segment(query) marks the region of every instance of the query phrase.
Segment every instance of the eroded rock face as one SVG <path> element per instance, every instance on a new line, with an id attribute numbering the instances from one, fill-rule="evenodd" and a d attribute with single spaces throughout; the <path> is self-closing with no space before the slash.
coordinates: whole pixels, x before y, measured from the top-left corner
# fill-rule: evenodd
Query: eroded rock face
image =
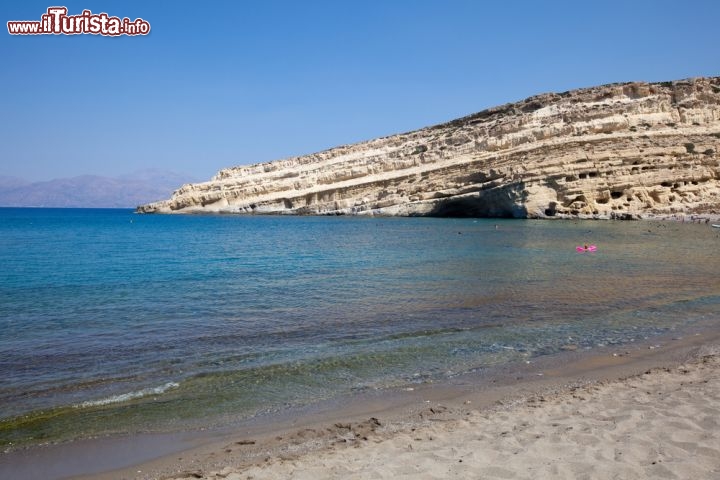
<path id="1" fill-rule="evenodd" d="M 138 207 L 141 213 L 206 213 L 363 214 L 541 218 L 545 217 L 630 218 L 676 214 L 720 214 L 720 76 L 663 83 L 629 83 L 534 96 L 518 103 L 504 105 L 437 126 L 278 161 L 223 169 L 208 182 L 183 185 L 170 199 Z"/>

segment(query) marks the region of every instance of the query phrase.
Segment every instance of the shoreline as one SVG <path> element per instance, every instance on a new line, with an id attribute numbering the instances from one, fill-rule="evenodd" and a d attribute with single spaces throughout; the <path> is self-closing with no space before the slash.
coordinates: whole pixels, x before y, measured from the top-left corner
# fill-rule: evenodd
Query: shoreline
<path id="1" fill-rule="evenodd" d="M 720 371 L 720 332 L 704 332 L 681 338 L 666 338 L 628 347 L 605 348 L 600 354 L 576 355 L 574 363 L 565 362 L 559 365 L 551 359 L 546 359 L 520 373 L 519 383 L 509 381 L 489 389 L 455 390 L 446 386 L 430 387 L 419 393 L 414 401 L 401 407 L 357 413 L 340 421 L 332 415 L 295 424 L 294 429 L 274 432 L 275 437 L 254 439 L 240 433 L 216 443 L 183 454 L 184 465 L 170 457 L 138 467 L 133 477 L 130 470 L 112 472 L 108 475 L 88 477 L 97 480 L 113 478 L 158 478 L 178 480 L 197 478 L 215 479 L 276 478 L 391 478 L 404 474 L 426 478 L 444 478 L 447 473 L 440 470 L 463 462 L 438 455 L 434 460 L 426 460 L 444 448 L 453 456 L 474 455 L 467 443 L 483 431 L 476 428 L 477 423 L 488 423 L 491 428 L 501 427 L 500 438 L 517 425 L 527 428 L 537 414 L 543 415 L 548 405 L 560 410 L 558 418 L 564 419 L 584 402 L 590 406 L 600 393 L 606 402 L 618 393 L 646 387 L 648 381 L 661 391 L 648 392 L 649 404 L 653 406 L 655 394 L 664 395 L 662 387 L 682 389 L 683 383 L 695 374 L 695 384 L 703 387 L 711 374 L 718 394 Z M 720 473 L 720 450 L 708 452 L 705 446 L 704 465 Z M 505 479 L 502 464 L 489 463 L 482 474 Z M 706 477 L 696 469 L 694 478 L 714 478 L 708 469 Z M 649 472 L 659 470 L 658 463 L 648 462 Z M 517 455 L 520 450 L 510 453 L 499 447 L 500 455 Z M 425 465 L 413 466 L 408 461 L 424 461 Z M 720 428 L 710 433 L 720 439 Z M 497 441 L 485 433 L 488 444 Z M 541 438 L 548 432 L 540 432 L 531 436 Z M 578 427 L 572 423 L 569 419 L 568 431 Z M 710 407 L 720 412 L 720 402 Z M 574 470 L 571 475 L 556 475 L 576 479 Z"/>
<path id="2" fill-rule="evenodd" d="M 258 417 L 221 430 L 140 435 L 82 440 L 65 444 L 31 448 L 0 455 L 0 471 L 14 478 L 74 478 L 90 480 L 169 478 L 213 478 L 212 472 L 238 472 L 261 465 L 283 463 L 300 458 L 310 458 L 349 444 L 364 449 L 364 444 L 389 441 L 414 429 L 423 429 L 438 423 L 456 422 L 477 412 L 491 417 L 504 410 L 524 404 L 533 398 L 563 395 L 572 390 L 610 382 L 624 382 L 651 369 L 677 367 L 714 348 L 720 354 L 720 331 L 712 330 L 674 332 L 639 343 L 601 348 L 580 352 L 572 351 L 537 359 L 528 364 L 515 364 L 488 372 L 464 375 L 444 384 L 428 384 L 400 390 L 365 393 L 271 416 Z"/>
<path id="3" fill-rule="evenodd" d="M 485 220 L 489 221 L 510 220 L 574 221 L 582 220 L 601 221 L 617 221 L 624 222 L 628 221 L 669 222 L 707 224 L 720 222 L 720 213 L 695 213 L 691 212 L 669 213 L 656 213 L 636 212 L 618 216 L 583 214 L 574 215 L 558 214 L 553 216 L 537 217 L 531 216 L 523 217 L 487 216 L 483 217 L 461 216 L 407 215 L 397 215 L 378 212 L 367 212 L 352 214 L 331 212 L 327 213 L 315 213 L 311 214 L 278 212 L 242 212 L 194 210 L 184 211 L 142 212 L 136 208 L 131 213 L 138 215 L 160 215 L 197 216 L 276 217 L 346 217 L 369 218 L 433 218 Z M 31 207 L 16 207 L 20 208 L 33 208 Z"/>
<path id="4" fill-rule="evenodd" d="M 308 452 L 287 452 L 247 466 L 227 466 L 214 470 L 186 470 L 172 476 L 173 480 L 207 479 L 254 480 L 281 478 L 313 479 L 324 478 L 447 478 L 453 476 L 468 478 L 679 478 L 714 479 L 720 472 L 720 430 L 717 418 L 720 411 L 720 344 L 696 352 L 695 358 L 674 366 L 655 367 L 631 376 L 570 386 L 558 390 L 542 391 L 517 399 L 513 402 L 486 409 L 460 409 L 439 405 L 428 408 L 422 422 L 383 431 L 359 432 L 350 427 L 350 438 L 339 435 L 334 445 Z"/>
<path id="5" fill-rule="evenodd" d="M 286 407 L 290 402 L 284 404 L 279 412 L 266 409 L 259 416 L 245 420 L 241 419 L 240 408 L 227 412 L 228 422 L 221 425 L 219 430 L 209 418 L 198 414 L 199 422 L 190 426 L 170 421 L 159 425 L 158 431 L 175 429 L 176 433 L 128 433 L 138 431 L 130 424 L 119 421 L 114 436 L 97 435 L 89 438 L 63 443 L 46 442 L 37 447 L 10 446 L 7 454 L 0 453 L 0 475 L 5 472 L 39 471 L 39 475 L 8 475 L 17 478 L 60 478 L 79 475 L 100 476 L 104 472 L 127 471 L 127 478 L 134 478 L 133 465 L 142 465 L 142 471 L 149 471 L 147 465 L 162 457 L 164 464 L 158 472 L 185 465 L 185 457 L 178 463 L 178 452 L 186 452 L 215 445 L 229 439 L 223 447 L 234 443 L 240 434 L 251 439 L 258 450 L 266 447 L 272 451 L 288 448 L 287 439 L 301 428 L 315 429 L 313 442 L 331 441 L 333 433 L 324 432 L 333 425 L 365 422 L 374 417 L 379 419 L 382 425 L 417 422 L 427 400 L 444 405 L 462 396 L 471 400 L 474 407 L 489 408 L 493 402 L 547 387 L 544 381 L 563 376 L 570 381 L 585 381 L 572 376 L 584 374 L 569 369 L 578 359 L 592 356 L 603 357 L 603 351 L 612 353 L 613 347 L 596 348 L 586 351 L 584 345 L 596 345 L 594 339 L 588 343 L 569 341 L 578 345 L 553 344 L 552 351 L 574 347 L 577 352 L 565 351 L 560 356 L 532 358 L 532 365 L 516 364 L 506 368 L 484 367 L 482 361 L 472 365 L 480 366 L 481 371 L 457 376 L 440 368 L 438 377 L 443 384 L 419 385 L 410 379 L 401 389 L 376 391 L 361 384 L 362 391 L 354 391 L 347 396 L 302 408 Z M 688 328 L 701 328 L 697 322 L 703 323 L 711 329 L 717 329 L 714 313 L 717 300 L 715 289 L 710 288 L 707 306 L 699 296 L 698 310 L 690 312 L 682 302 L 687 299 L 695 301 L 695 297 L 680 296 L 669 311 L 664 312 L 658 329 L 650 329 L 654 335 L 665 326 L 678 325 L 677 335 Z M 700 252 L 700 265 L 707 266 L 707 251 L 711 251 L 718 232 L 704 225 L 677 225 L 666 230 L 673 238 L 696 237 L 687 233 L 702 232 L 703 248 L 695 248 L 691 252 Z M 661 222 L 650 230 L 649 224 L 638 222 L 631 230 L 637 241 L 631 244 L 641 246 L 632 251 L 639 256 L 646 253 L 642 246 L 659 236 L 644 237 L 645 232 L 653 233 Z M 678 281 L 686 275 L 691 280 L 688 269 L 670 272 L 661 269 L 659 280 L 663 280 L 673 292 L 678 291 Z M 598 344 L 635 338 L 639 343 L 645 334 L 628 336 L 598 333 Z M 232 456 L 245 455 L 240 461 L 250 461 L 253 457 L 247 444 L 240 449 L 231 446 Z M 66 422 L 67 432 L 72 433 L 73 427 L 84 422 L 81 417 L 78 422 Z M 617 280 L 607 275 L 603 280 L 617 290 Z M 622 291 L 633 292 L 635 282 L 627 280 Z M 602 306 L 602 297 L 586 299 L 591 307 L 596 304 Z M 573 234 L 584 231 L 586 223 L 578 222 L 581 226 L 568 229 Z M 195 458 L 186 464 L 192 467 L 207 461 Z M 716 270 L 712 261 L 707 272 L 711 281 Z M 685 263 L 692 259 L 697 263 L 697 258 L 684 255 L 678 260 Z M 621 358 L 614 358 L 613 363 L 624 362 L 623 352 L 615 348 Z M 634 305 L 634 292 L 625 299 L 627 305 Z M 653 282 L 653 277 L 638 276 L 637 280 Z M 633 323 L 629 323 L 617 321 L 622 330 Z M 577 244 L 570 237 L 576 235 L 568 235 L 567 246 Z M 589 329 L 594 322 L 578 321 L 577 325 L 587 324 Z M 602 258 L 597 258 L 590 266 L 601 265 Z M 565 257 L 564 242 L 557 250 Z M 422 359 L 433 362 L 433 357 L 423 355 Z M 214 455 L 229 453 L 220 448 Z M 454 226 L 447 231 L 455 238 Z M 555 379 L 555 385 L 563 386 L 562 380 Z M 483 337 L 479 335 L 474 342 L 483 342 Z M 663 341 L 652 336 L 650 342 Z M 226 385 L 220 385 L 218 392 L 224 391 Z M 281 435 L 285 443 L 274 440 Z M 522 380 L 516 377 L 517 372 L 522 372 Z M 598 227 L 597 231 L 615 231 Z M 174 415 L 174 410 L 166 409 L 169 415 Z M 151 431 L 152 427 L 144 426 L 145 432 Z M 624 279 L 633 279 L 633 275 L 625 275 Z M 212 401 L 217 395 L 213 394 L 207 398 Z M 588 233 L 597 230 L 588 226 Z M 576 262 L 567 262 L 575 269 Z M 471 343 L 468 348 L 474 348 L 477 343 Z M 656 292 L 671 291 L 666 288 Z M 182 399 L 183 406 L 190 405 Z M 558 369 L 562 372 L 550 375 Z M 548 300 L 555 297 L 544 295 Z M 515 232 L 509 229 L 508 236 Z M 104 478 L 115 478 L 112 474 Z M 232 396 L 242 399 L 243 395 Z M 191 410 L 198 413 L 203 410 Z"/>

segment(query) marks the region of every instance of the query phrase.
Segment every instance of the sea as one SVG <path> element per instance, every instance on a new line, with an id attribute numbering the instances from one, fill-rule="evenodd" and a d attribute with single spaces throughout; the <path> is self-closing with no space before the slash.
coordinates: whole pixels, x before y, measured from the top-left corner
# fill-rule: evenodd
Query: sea
<path id="1" fill-rule="evenodd" d="M 573 350 L 582 351 L 629 344 L 691 329 L 716 328 L 720 323 L 720 230 L 705 224 L 640 221 L 502 220 L 488 219 L 194 215 L 140 215 L 124 209 L 28 209 L 0 208 L 0 448 L 5 449 L 107 435 L 182 431 L 224 425 L 365 392 L 406 389 Z M 594 252 L 577 252 L 576 246 L 597 245 Z"/>

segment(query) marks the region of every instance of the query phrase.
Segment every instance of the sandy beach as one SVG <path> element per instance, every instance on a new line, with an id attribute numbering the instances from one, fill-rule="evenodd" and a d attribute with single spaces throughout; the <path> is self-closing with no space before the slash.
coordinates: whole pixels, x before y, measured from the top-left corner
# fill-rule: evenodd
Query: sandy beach
<path id="1" fill-rule="evenodd" d="M 371 407 L 341 422 L 330 416 L 289 425 L 271 434 L 239 432 L 183 453 L 171 455 L 135 467 L 83 478 L 106 479 L 128 478 L 261 480 L 266 479 L 439 479 L 450 478 L 535 479 L 539 478 L 594 479 L 624 478 L 720 479 L 720 345 L 716 334 L 696 334 L 692 337 L 577 358 L 563 366 L 531 365 L 517 377 L 522 381 L 475 392 L 459 391 L 449 396 L 447 388 L 405 392 L 416 400 L 398 408 L 373 412 Z"/>
<path id="2" fill-rule="evenodd" d="M 713 479 L 720 477 L 720 357 L 704 356 L 695 361 L 673 368 L 658 368 L 629 379 L 570 389 L 554 395 L 536 395 L 520 400 L 516 404 L 487 411 L 470 410 L 466 412 L 437 405 L 427 408 L 424 424 L 405 429 L 398 425 L 386 427 L 373 420 L 358 424 L 336 425 L 336 444 L 315 453 L 294 455 L 292 451 L 244 469 L 225 468 L 209 472 L 195 471 L 174 478 L 179 479 L 201 478 L 214 479 L 273 479 L 284 478 L 307 479 L 335 478 L 370 479 L 410 478 L 431 479 L 456 478 L 568 478 L 673 478 Z"/>

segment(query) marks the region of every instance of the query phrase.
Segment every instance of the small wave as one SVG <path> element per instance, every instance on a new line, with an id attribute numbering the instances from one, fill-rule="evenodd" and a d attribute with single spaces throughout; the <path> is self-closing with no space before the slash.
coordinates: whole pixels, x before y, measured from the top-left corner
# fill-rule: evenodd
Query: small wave
<path id="1" fill-rule="evenodd" d="M 157 387 L 143 389 L 138 391 L 113 396 L 99 400 L 87 401 L 74 405 L 75 408 L 84 408 L 125 402 L 131 400 L 140 398 L 151 395 L 159 395 L 164 393 L 169 390 L 179 387 L 179 384 L 175 382 L 169 382 L 165 384 Z"/>

